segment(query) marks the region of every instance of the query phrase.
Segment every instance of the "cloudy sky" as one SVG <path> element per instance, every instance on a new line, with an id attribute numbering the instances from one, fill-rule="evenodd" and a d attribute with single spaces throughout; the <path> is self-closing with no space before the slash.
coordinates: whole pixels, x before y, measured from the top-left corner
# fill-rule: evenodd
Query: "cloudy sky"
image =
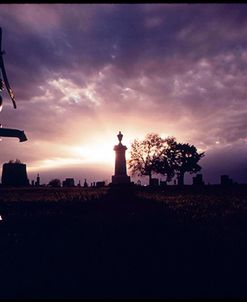
<path id="1" fill-rule="evenodd" d="M 24 129 L 29 141 L 21 143 L 15 138 L 3 138 L 1 142 L 0 163 L 17 158 L 27 164 L 30 181 L 39 172 L 43 183 L 54 177 L 75 177 L 76 181 L 110 180 L 114 170 L 114 154 L 113 147 L 117 142 L 117 134 L 120 129 L 124 135 L 123 142 L 129 148 L 134 138 L 143 138 L 149 132 L 159 133 L 162 137 L 175 136 L 179 142 L 188 142 L 195 145 L 200 151 L 206 151 L 206 156 L 201 160 L 202 172 L 206 182 L 217 183 L 221 174 L 229 174 L 236 182 L 247 183 L 247 4 L 0 4 L 0 25 L 3 30 L 3 47 L 6 52 L 4 58 L 9 80 L 17 99 L 17 110 L 13 109 L 12 104 L 5 90 L 3 94 L 3 109 L 0 115 L 0 122 L 4 127 Z"/>

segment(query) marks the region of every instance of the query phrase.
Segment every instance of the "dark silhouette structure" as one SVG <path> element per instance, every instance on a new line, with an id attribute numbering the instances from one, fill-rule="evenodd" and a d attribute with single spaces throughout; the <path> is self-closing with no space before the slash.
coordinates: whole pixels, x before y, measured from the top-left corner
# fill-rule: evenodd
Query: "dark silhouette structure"
<path id="1" fill-rule="evenodd" d="M 161 179 L 160 183 L 160 187 L 166 187 L 167 185 L 167 181 L 162 181 Z"/>
<path id="2" fill-rule="evenodd" d="M 230 179 L 228 175 L 221 175 L 221 179 L 220 177 L 221 181 L 220 184 L 224 186 L 232 185 L 233 184 L 233 180 L 231 178 Z"/>
<path id="3" fill-rule="evenodd" d="M 127 149 L 128 148 L 121 143 L 123 136 L 120 130 L 118 135 L 117 135 L 119 142 L 119 144 L 114 146 L 115 156 L 115 174 L 116 175 L 112 176 L 112 184 L 129 184 L 130 182 L 130 178 L 127 174 L 126 169 L 126 163 L 125 152 Z"/>
<path id="4" fill-rule="evenodd" d="M 54 178 L 56 179 L 52 179 L 48 184 L 49 187 L 61 187 L 61 183 L 60 179 Z"/>
<path id="5" fill-rule="evenodd" d="M 40 178 L 39 174 L 37 174 L 36 183 L 35 181 L 35 186 L 38 187 L 40 186 Z"/>
<path id="6" fill-rule="evenodd" d="M 104 187 L 105 185 L 105 181 L 100 181 L 96 182 L 96 187 Z"/>
<path id="7" fill-rule="evenodd" d="M 19 141 L 22 142 L 26 141 L 27 139 L 26 135 L 25 135 L 24 131 L 16 129 L 4 128 L 0 128 L 0 136 L 3 137 L 15 137 L 19 138 Z"/>
<path id="8" fill-rule="evenodd" d="M 194 177 L 193 178 L 193 185 L 204 185 L 203 176 L 202 174 L 198 174 Z"/>
<path id="9" fill-rule="evenodd" d="M 158 187 L 159 185 L 159 179 L 155 178 L 151 178 L 150 181 L 150 186 L 153 187 Z"/>
<path id="10" fill-rule="evenodd" d="M 84 181 L 84 185 L 82 186 L 87 187 L 88 187 L 88 185 L 86 179 Z"/>
<path id="11" fill-rule="evenodd" d="M 6 72 L 3 59 L 3 55 L 6 53 L 2 50 L 2 30 L 0 27 L 0 69 L 3 79 L 3 81 L 0 77 L 0 92 L 3 90 L 4 86 L 5 86 L 8 93 L 13 103 L 14 108 L 16 109 L 15 97 L 9 83 Z M 1 128 L 1 123 L 0 125 L 0 137 L 15 137 L 19 138 L 20 142 L 23 142 L 27 140 L 25 133 L 22 131 L 17 129 Z M 2 108 L 2 98 L 0 94 L 0 112 Z"/>
<path id="12" fill-rule="evenodd" d="M 74 187 L 75 185 L 74 178 L 66 178 L 63 182 L 63 187 Z"/>
<path id="13" fill-rule="evenodd" d="M 2 185 L 5 186 L 13 186 L 17 187 L 22 186 L 29 186 L 29 181 L 27 175 L 26 168 L 26 164 L 24 164 L 18 161 L 14 162 L 5 163 L 3 164 L 2 175 Z"/>

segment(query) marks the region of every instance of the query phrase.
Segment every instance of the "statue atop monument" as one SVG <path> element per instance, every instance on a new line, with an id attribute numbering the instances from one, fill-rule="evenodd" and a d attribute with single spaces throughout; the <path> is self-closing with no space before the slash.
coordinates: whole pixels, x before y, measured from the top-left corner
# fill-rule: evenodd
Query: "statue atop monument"
<path id="1" fill-rule="evenodd" d="M 120 130 L 118 135 L 117 135 L 119 142 L 120 145 L 123 137 L 123 135 Z"/>
<path id="2" fill-rule="evenodd" d="M 127 149 L 127 147 L 121 144 L 123 143 L 121 143 L 123 136 L 123 135 L 120 130 L 118 135 L 117 135 L 119 142 L 119 144 L 114 146 L 115 156 L 115 175 L 112 176 L 112 184 L 126 184 L 130 183 L 130 178 L 127 174 L 126 169 L 126 165 L 125 152 Z"/>

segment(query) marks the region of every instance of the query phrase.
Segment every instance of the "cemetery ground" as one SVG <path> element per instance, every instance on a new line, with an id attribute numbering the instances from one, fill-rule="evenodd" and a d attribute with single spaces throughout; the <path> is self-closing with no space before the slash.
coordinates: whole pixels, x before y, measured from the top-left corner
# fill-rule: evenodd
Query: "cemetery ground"
<path id="1" fill-rule="evenodd" d="M 204 186 L 200 187 L 186 186 L 182 188 L 171 186 L 152 190 L 146 187 L 116 188 L 0 188 L 0 214 L 2 218 L 0 222 L 0 298 L 184 298 L 203 297 L 236 298 L 247 297 L 247 185 L 234 185 L 229 187 L 215 186 Z"/>

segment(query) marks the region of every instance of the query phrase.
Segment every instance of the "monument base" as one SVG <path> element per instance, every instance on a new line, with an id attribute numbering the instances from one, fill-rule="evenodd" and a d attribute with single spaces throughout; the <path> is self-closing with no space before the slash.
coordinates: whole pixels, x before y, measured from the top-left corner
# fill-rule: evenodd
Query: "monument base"
<path id="1" fill-rule="evenodd" d="M 127 176 L 123 175 L 119 175 L 117 176 L 112 176 L 112 184 L 129 184 L 130 182 L 130 177 L 126 175 Z"/>

